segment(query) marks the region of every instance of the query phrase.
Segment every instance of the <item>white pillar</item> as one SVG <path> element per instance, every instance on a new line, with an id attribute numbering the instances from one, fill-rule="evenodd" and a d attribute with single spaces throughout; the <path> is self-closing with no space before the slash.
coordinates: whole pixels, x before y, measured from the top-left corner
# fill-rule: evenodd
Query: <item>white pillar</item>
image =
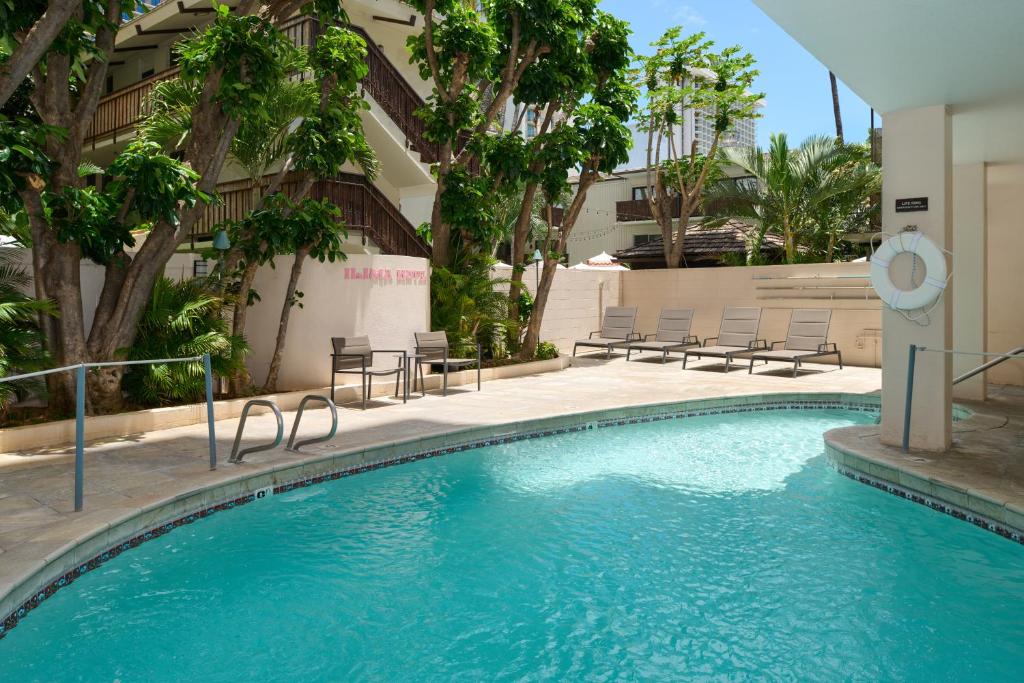
<path id="1" fill-rule="evenodd" d="M 882 217 L 884 230 L 895 234 L 909 223 L 942 248 L 952 249 L 952 205 L 951 120 L 946 106 L 935 106 L 884 113 Z M 928 320 L 910 321 L 897 312 L 883 307 L 882 442 L 898 446 L 902 439 L 909 344 L 915 344 L 933 349 L 949 349 L 952 344 L 952 295 L 947 291 L 932 310 Z M 948 354 L 918 353 L 910 440 L 911 448 L 934 451 L 946 450 L 950 445 L 952 429 L 952 360 Z M 898 287 L 910 288 L 910 255 L 904 255 L 893 261 L 892 276 Z M 928 197 L 928 211 L 895 213 L 896 199 Z"/>
<path id="2" fill-rule="evenodd" d="M 987 351 L 987 230 L 986 223 L 987 189 L 986 166 L 982 163 L 953 166 L 953 271 L 953 348 L 975 351 Z M 983 373 L 954 386 L 953 398 L 986 400 L 985 378 Z M 953 375 L 958 376 L 976 367 L 987 359 L 975 356 L 958 355 L 953 357 Z"/>

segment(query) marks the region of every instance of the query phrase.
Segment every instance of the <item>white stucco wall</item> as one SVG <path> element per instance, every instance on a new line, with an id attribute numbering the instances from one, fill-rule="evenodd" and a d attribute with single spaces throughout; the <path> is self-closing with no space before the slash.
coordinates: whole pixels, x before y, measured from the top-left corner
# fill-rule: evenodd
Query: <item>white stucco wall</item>
<path id="1" fill-rule="evenodd" d="M 282 390 L 295 390 L 330 385 L 330 337 L 368 335 L 372 345 L 378 348 L 413 349 L 413 332 L 429 330 L 429 269 L 425 259 L 400 256 L 368 255 L 350 255 L 348 261 L 322 264 L 314 261 L 306 262 L 297 288 L 305 294 L 301 300 L 303 307 L 292 310 L 278 388 Z M 258 273 L 254 285 L 262 300 L 249 313 L 246 338 L 252 349 L 246 362 L 254 381 L 259 385 L 265 380 L 276 340 L 281 309 L 292 263 L 292 256 L 277 259 L 276 268 L 264 267 Z"/>

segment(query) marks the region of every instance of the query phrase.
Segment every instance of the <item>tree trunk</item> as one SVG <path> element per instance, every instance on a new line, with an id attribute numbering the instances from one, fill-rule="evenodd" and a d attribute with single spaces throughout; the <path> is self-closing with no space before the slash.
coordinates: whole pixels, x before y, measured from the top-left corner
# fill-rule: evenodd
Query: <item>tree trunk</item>
<path id="1" fill-rule="evenodd" d="M 6 104 L 9 99 L 50 47 L 71 16 L 81 5 L 81 0 L 50 0 L 45 11 L 16 46 L 8 59 L 0 65 L 0 107 Z"/>
<path id="2" fill-rule="evenodd" d="M 535 297 L 533 310 L 528 324 L 521 351 L 521 359 L 527 360 L 534 358 L 540 339 L 540 331 L 544 312 L 559 261 L 545 254 L 544 265 L 539 284 L 538 290 Z"/>
<path id="3" fill-rule="evenodd" d="M 835 74 L 829 71 L 832 99 L 837 139 L 842 142 L 844 138 L 842 119 L 837 81 Z"/>
<path id="4" fill-rule="evenodd" d="M 512 244 L 511 264 L 513 268 L 509 292 L 510 317 L 517 320 L 519 316 L 519 310 L 518 306 L 524 273 L 522 267 L 525 262 L 525 253 L 526 243 L 529 237 L 534 201 L 538 187 L 537 183 L 529 183 L 524 187 L 523 199 L 514 229 Z"/>
<path id="5" fill-rule="evenodd" d="M 307 244 L 296 249 L 290 276 L 281 313 L 276 343 L 266 381 L 263 388 L 265 393 L 272 393 L 276 391 L 276 386 L 286 342 L 287 332 L 291 310 L 295 304 L 294 298 L 304 261 L 310 252 L 310 248 Z"/>

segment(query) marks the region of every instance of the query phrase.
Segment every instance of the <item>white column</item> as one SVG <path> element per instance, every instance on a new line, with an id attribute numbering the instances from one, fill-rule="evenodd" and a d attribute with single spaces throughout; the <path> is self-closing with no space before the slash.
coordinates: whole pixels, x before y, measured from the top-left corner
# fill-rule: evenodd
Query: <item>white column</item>
<path id="1" fill-rule="evenodd" d="M 952 249 L 952 207 L 951 120 L 945 105 L 884 113 L 882 217 L 884 229 L 894 234 L 910 223 L 941 248 Z M 952 344 L 952 295 L 947 291 L 932 310 L 928 320 L 908 321 L 898 312 L 883 308 L 882 442 L 897 446 L 902 439 L 909 344 L 915 344 L 933 349 L 949 349 Z M 915 449 L 941 451 L 950 447 L 952 427 L 952 361 L 949 354 L 918 353 L 910 444 Z M 912 258 L 902 254 L 892 264 L 892 277 L 897 286 L 910 288 Z M 895 213 L 896 199 L 928 197 L 928 211 Z M 918 281 L 921 275 L 918 261 Z"/>
<path id="2" fill-rule="evenodd" d="M 987 234 L 986 214 L 987 200 L 985 163 L 977 163 L 953 166 L 953 271 L 953 348 L 984 352 L 987 348 Z M 954 398 L 985 400 L 986 394 L 984 373 L 956 385 L 953 390 Z M 978 366 L 987 359 L 975 356 L 958 355 L 953 357 L 953 375 L 958 376 Z"/>

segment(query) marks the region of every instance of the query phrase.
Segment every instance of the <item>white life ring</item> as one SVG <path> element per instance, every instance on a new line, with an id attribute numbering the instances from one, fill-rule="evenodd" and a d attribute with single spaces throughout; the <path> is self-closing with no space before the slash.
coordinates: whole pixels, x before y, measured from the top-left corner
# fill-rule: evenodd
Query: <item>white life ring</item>
<path id="1" fill-rule="evenodd" d="M 904 233 L 890 238 L 882 243 L 871 259 L 871 282 L 880 299 L 892 309 L 909 311 L 926 308 L 940 297 L 947 284 L 947 268 L 945 255 L 941 249 L 919 232 Z M 894 285 L 889 273 L 891 262 L 897 255 L 905 252 L 913 254 L 923 261 L 926 271 L 924 281 L 913 290 L 901 290 Z"/>

